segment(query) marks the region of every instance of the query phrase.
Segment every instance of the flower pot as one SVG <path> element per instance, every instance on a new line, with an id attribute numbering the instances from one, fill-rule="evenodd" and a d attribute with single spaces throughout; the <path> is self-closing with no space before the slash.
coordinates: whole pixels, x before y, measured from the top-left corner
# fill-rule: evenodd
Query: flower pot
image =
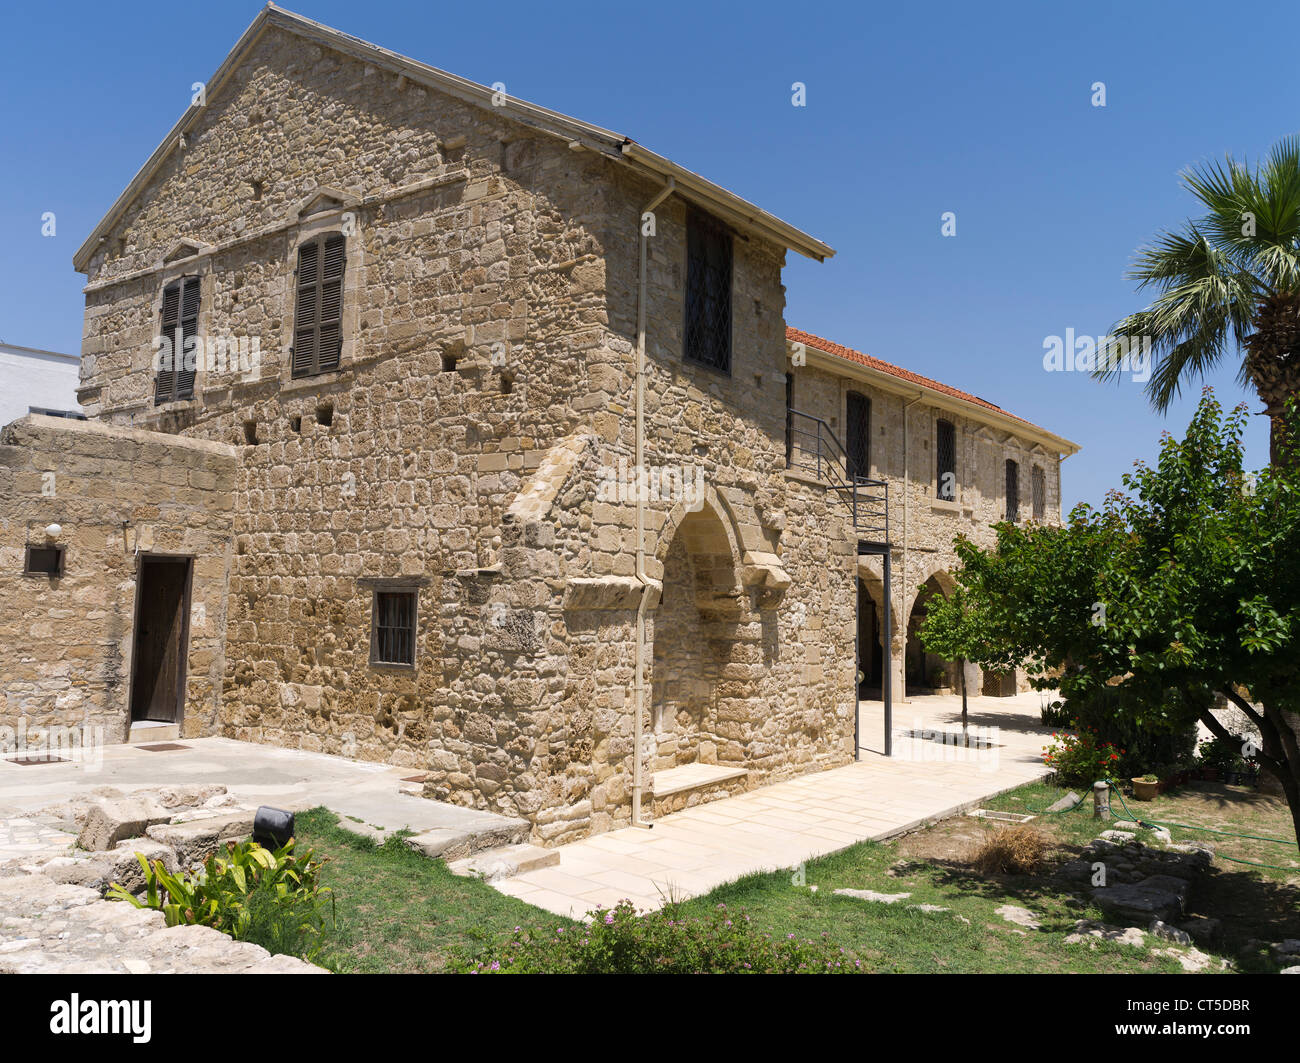
<path id="1" fill-rule="evenodd" d="M 1132 779 L 1133 795 L 1137 800 L 1146 801 L 1152 800 L 1158 795 L 1160 784 L 1156 781 L 1147 781 L 1136 779 Z"/>
<path id="2" fill-rule="evenodd" d="M 1234 770 L 1227 770 L 1223 772 L 1223 781 L 1229 785 L 1237 785 L 1240 783 L 1241 773 Z"/>
<path id="3" fill-rule="evenodd" d="M 1219 769 L 1214 767 L 1202 767 L 1200 770 L 1201 779 L 1207 781 L 1218 781 L 1220 774 Z"/>

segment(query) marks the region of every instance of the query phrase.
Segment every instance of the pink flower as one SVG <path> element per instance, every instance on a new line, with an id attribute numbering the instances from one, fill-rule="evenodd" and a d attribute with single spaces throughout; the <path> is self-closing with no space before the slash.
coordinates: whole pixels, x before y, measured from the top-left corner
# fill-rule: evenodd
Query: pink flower
<path id="1" fill-rule="evenodd" d="M 614 912 L 607 912 L 604 921 L 606 925 L 612 925 L 614 921 Z"/>

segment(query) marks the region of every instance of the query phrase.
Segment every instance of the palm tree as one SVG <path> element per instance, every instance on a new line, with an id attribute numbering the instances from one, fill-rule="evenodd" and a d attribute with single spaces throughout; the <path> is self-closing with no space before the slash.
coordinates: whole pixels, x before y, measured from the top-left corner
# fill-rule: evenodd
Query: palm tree
<path id="1" fill-rule="evenodd" d="M 1212 163 L 1185 170 L 1180 179 L 1206 209 L 1205 215 L 1174 230 L 1164 230 L 1139 251 L 1130 278 L 1139 281 L 1138 290 L 1153 287 L 1159 292 L 1152 304 L 1112 325 L 1111 335 L 1132 345 L 1148 337 L 1155 366 L 1146 390 L 1153 406 L 1163 413 L 1188 379 L 1205 373 L 1227 356 L 1231 343 L 1242 356 L 1238 381 L 1253 386 L 1271 422 L 1270 461 L 1279 461 L 1286 400 L 1300 391 L 1300 138 L 1291 135 L 1276 144 L 1255 173 L 1243 162 Z M 1113 359 L 1098 365 L 1093 375 L 1103 378 L 1118 375 L 1125 366 Z"/>

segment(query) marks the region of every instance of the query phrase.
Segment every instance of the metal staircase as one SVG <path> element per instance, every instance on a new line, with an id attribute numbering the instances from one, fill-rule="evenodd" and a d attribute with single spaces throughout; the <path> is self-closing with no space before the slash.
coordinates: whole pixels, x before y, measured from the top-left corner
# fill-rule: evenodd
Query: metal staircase
<path id="1" fill-rule="evenodd" d="M 892 631 L 891 615 L 892 597 L 888 486 L 886 481 L 867 477 L 848 453 L 828 424 L 820 418 L 787 407 L 786 437 L 787 467 L 809 474 L 839 498 L 849 511 L 860 556 L 880 556 L 883 566 L 883 628 L 887 633 Z M 882 672 L 882 696 L 884 711 L 884 754 L 892 757 L 892 665 L 889 637 L 885 639 L 886 659 Z M 858 723 L 859 713 L 855 711 L 855 760 L 860 758 L 861 743 Z"/>
<path id="2" fill-rule="evenodd" d="M 853 528 L 858 539 L 858 552 L 863 554 L 876 553 L 875 547 L 885 547 L 889 541 L 889 507 L 887 482 L 864 476 L 828 424 L 820 418 L 789 408 L 787 412 L 787 465 L 810 474 L 837 496 L 849 510 Z"/>

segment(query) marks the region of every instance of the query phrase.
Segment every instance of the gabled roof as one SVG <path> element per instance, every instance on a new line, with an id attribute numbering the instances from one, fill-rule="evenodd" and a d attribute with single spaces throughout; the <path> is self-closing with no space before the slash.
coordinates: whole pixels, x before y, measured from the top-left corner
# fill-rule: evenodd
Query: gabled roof
<path id="1" fill-rule="evenodd" d="M 366 62 L 404 75 L 412 81 L 441 91 L 511 119 L 566 139 L 572 147 L 596 151 L 625 163 L 654 178 L 673 183 L 676 193 L 701 205 L 731 224 L 760 233 L 780 245 L 820 261 L 835 254 L 828 245 L 700 176 L 647 149 L 627 137 L 513 97 L 502 107 L 492 105 L 493 89 L 408 58 L 268 3 L 259 13 L 205 86 L 209 103 L 266 29 L 274 26 Z M 205 107 L 192 103 L 73 257 L 75 269 L 84 273 L 97 246 L 170 154 Z"/>
<path id="2" fill-rule="evenodd" d="M 978 410 L 987 411 L 995 417 L 1019 424 L 1030 430 L 1031 437 L 1052 442 L 1058 450 L 1071 454 L 1079 451 L 1077 445 L 982 398 L 864 353 L 799 329 L 786 327 L 787 343 L 801 343 L 810 348 L 856 364 L 906 383 L 955 400 L 964 405 L 976 407 L 972 413 L 978 416 Z"/>

